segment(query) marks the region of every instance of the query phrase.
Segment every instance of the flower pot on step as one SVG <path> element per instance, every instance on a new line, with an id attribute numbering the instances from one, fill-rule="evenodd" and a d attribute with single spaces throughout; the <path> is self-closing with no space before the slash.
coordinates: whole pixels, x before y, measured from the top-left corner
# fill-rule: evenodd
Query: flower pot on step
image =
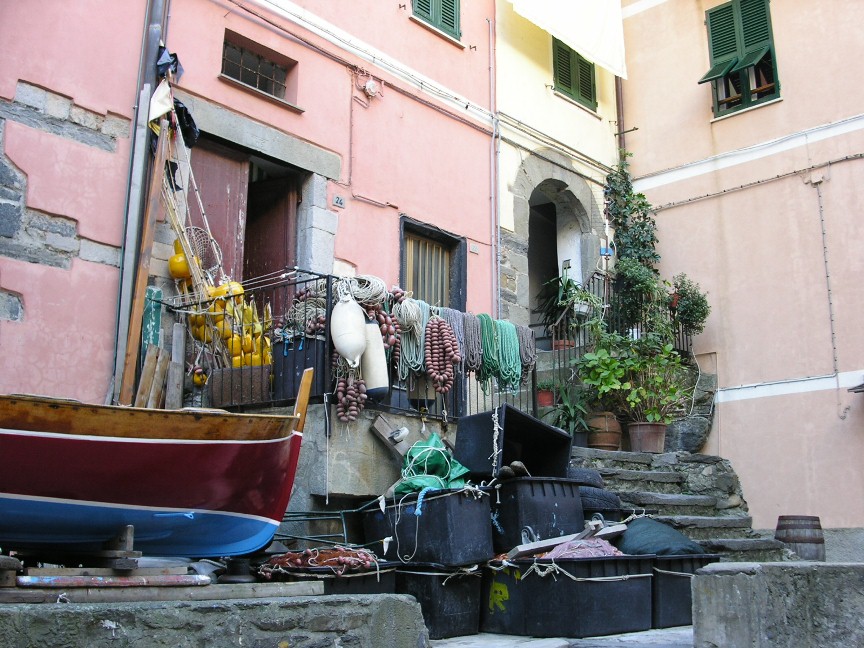
<path id="1" fill-rule="evenodd" d="M 665 438 L 667 425 L 663 423 L 636 422 L 628 424 L 628 433 L 630 440 L 630 451 L 635 452 L 662 453 L 665 448 Z"/>
<path id="2" fill-rule="evenodd" d="M 554 390 L 541 389 L 537 391 L 537 403 L 538 407 L 550 407 L 554 405 Z"/>
<path id="3" fill-rule="evenodd" d="M 593 414 L 587 422 L 589 429 L 587 439 L 587 446 L 591 448 L 616 451 L 620 449 L 622 432 L 621 426 L 613 412 L 598 412 Z"/>

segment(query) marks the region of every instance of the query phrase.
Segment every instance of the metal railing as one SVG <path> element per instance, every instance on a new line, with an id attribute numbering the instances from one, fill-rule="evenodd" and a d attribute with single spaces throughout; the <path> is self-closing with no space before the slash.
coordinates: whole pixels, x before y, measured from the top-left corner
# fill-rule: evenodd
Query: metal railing
<path id="1" fill-rule="evenodd" d="M 213 366 L 207 386 L 211 406 L 237 410 L 285 405 L 293 403 L 303 369 L 314 366 L 316 373 L 312 394 L 313 402 L 332 402 L 332 398 L 324 396 L 333 392 L 333 353 L 330 341 L 330 321 L 336 277 L 295 270 L 288 279 L 244 283 L 246 302 L 253 301 L 261 314 L 268 304 L 273 321 L 264 323 L 272 363 L 247 366 Z M 481 385 L 475 375 L 456 371 L 452 388 L 446 393 L 438 393 L 425 375 L 412 374 L 400 381 L 388 350 L 389 389 L 365 401 L 367 408 L 447 420 L 491 410 L 505 403 L 535 416 L 542 415 L 536 401 L 537 382 L 573 381 L 573 362 L 593 346 L 597 320 L 602 320 L 607 329 L 634 336 L 643 334 L 649 324 L 642 320 L 622 317 L 612 282 L 604 274 L 596 273 L 582 286 L 601 303 L 596 310 L 568 313 L 546 333 L 548 337 L 537 346 L 551 346 L 551 352 L 538 350 L 538 363 L 522 380 L 517 388 L 502 389 L 494 378 Z M 691 353 L 691 337 L 678 327 L 675 337 L 675 348 L 683 354 Z M 659 314 L 674 322 L 672 313 Z"/>

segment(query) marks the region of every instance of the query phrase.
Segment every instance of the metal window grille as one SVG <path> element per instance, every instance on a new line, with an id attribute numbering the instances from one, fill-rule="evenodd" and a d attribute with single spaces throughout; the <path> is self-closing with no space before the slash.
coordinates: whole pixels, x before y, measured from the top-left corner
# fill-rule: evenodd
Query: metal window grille
<path id="1" fill-rule="evenodd" d="M 406 233 L 405 247 L 406 263 L 406 290 L 413 291 L 414 298 L 424 301 L 433 306 L 449 306 L 450 300 L 450 277 L 451 253 L 449 249 L 440 243 L 414 234 Z"/>
<path id="2" fill-rule="evenodd" d="M 222 73 L 246 85 L 281 99 L 285 99 L 287 68 L 251 51 L 226 41 L 223 46 Z"/>

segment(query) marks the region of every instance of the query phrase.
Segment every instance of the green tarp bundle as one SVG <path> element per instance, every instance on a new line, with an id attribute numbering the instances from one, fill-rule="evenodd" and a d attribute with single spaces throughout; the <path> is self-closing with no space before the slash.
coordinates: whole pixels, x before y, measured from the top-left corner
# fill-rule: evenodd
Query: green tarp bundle
<path id="1" fill-rule="evenodd" d="M 397 496 L 421 491 L 426 488 L 441 489 L 456 489 L 464 487 L 466 483 L 464 476 L 470 471 L 454 459 L 437 434 L 432 433 L 427 440 L 415 442 L 405 455 L 402 472 L 403 480 L 394 488 Z"/>

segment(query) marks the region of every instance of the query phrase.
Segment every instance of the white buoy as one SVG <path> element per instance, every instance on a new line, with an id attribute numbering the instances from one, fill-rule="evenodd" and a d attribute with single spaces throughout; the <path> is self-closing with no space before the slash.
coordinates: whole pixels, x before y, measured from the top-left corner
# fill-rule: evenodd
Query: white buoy
<path id="1" fill-rule="evenodd" d="M 331 337 L 335 350 L 346 359 L 351 367 L 355 368 L 359 365 L 361 357 L 366 347 L 365 323 L 366 319 L 363 309 L 351 296 L 343 296 L 334 307 L 331 314 Z"/>
<path id="2" fill-rule="evenodd" d="M 367 321 L 365 327 L 366 347 L 361 359 L 361 373 L 366 385 L 367 395 L 377 401 L 386 396 L 389 390 L 389 379 L 387 366 L 386 353 L 380 328 L 376 321 Z"/>

